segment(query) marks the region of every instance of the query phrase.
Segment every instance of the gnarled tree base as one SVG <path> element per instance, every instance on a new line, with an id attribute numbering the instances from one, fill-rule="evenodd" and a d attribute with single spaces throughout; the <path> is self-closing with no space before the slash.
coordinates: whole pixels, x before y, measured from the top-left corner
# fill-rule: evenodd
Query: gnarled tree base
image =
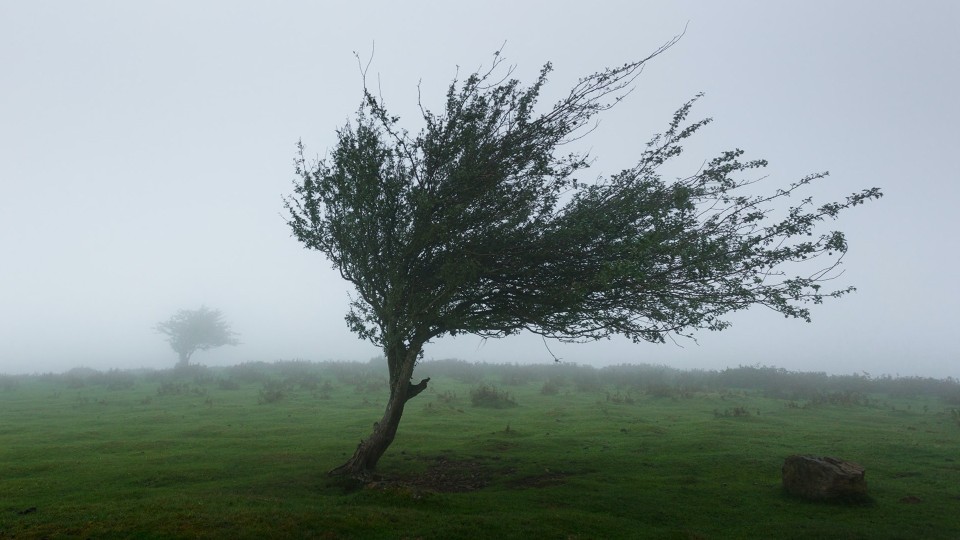
<path id="1" fill-rule="evenodd" d="M 370 436 L 360 442 L 352 457 L 347 462 L 327 472 L 330 476 L 366 482 L 374 478 L 374 473 L 377 463 L 393 441 L 400 421 L 405 403 L 426 389 L 428 383 L 430 379 L 426 378 L 415 384 L 405 383 L 404 388 L 396 389 L 391 389 L 391 395 L 381 421 L 374 424 L 374 429 Z"/>
<path id="2" fill-rule="evenodd" d="M 370 481 L 375 479 L 375 468 L 380 456 L 386 451 L 386 445 L 381 450 L 374 447 L 368 443 L 369 439 L 361 441 L 352 457 L 345 463 L 333 469 L 328 472 L 328 476 L 365 482 Z"/>

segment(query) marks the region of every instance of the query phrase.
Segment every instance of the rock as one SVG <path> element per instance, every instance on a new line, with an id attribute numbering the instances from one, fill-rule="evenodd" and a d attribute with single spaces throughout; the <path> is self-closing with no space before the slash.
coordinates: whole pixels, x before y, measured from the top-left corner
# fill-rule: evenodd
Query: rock
<path id="1" fill-rule="evenodd" d="M 865 479 L 865 469 L 858 464 L 834 457 L 821 457 L 806 455 L 794 455 L 787 457 L 782 467 L 782 480 L 784 489 L 792 495 L 812 500 L 839 500 L 862 499 L 867 498 L 867 485 Z"/>

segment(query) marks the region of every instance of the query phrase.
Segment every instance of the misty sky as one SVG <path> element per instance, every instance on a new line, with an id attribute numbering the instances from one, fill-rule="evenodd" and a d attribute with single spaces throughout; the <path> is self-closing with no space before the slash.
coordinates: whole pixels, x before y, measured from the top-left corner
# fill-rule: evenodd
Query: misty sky
<path id="1" fill-rule="evenodd" d="M 289 2 L 44 1 L 0 2 L 0 373 L 59 371 L 80 365 L 97 368 L 170 367 L 177 356 L 151 327 L 181 308 L 218 307 L 241 336 L 242 345 L 197 353 L 193 360 L 210 365 L 297 358 L 367 360 L 380 352 L 346 330 L 347 286 L 320 252 L 306 251 L 291 237 L 282 216 L 282 196 L 291 192 L 295 146 L 301 137 L 310 155 L 323 155 L 360 103 L 362 81 L 354 52 L 373 58 L 367 82 L 378 85 L 389 109 L 418 131 L 417 84 L 426 107 L 438 110 L 451 77 L 488 63 L 501 45 L 518 78 L 529 83 L 547 60 L 556 66 L 541 102 L 550 104 L 583 75 L 645 56 L 690 24 L 682 41 L 647 66 L 630 98 L 603 116 L 599 127 L 584 143 L 596 159 L 592 174 L 607 175 L 633 165 L 649 136 L 664 129 L 674 110 L 698 92 L 706 93 L 690 116 L 715 118 L 675 164 L 676 175 L 688 174 L 722 150 L 740 148 L 771 163 L 761 188 L 770 191 L 810 173 L 829 170 L 832 175 L 808 192 L 821 204 L 867 187 L 881 186 L 886 197 L 847 212 L 836 225 L 847 233 L 850 247 L 838 285 L 855 284 L 858 293 L 815 307 L 811 325 L 759 308 L 733 317 L 734 326 L 723 333 L 701 332 L 696 343 L 655 345 L 616 340 L 574 345 L 548 344 L 561 359 L 594 365 L 639 362 L 708 369 L 757 364 L 840 373 L 960 376 L 958 254 L 960 182 L 957 164 L 960 118 L 960 2 L 865 1 L 743 2 L 359 2 L 355 3 Z M 522 336 L 493 342 L 469 336 L 429 343 L 424 356 L 494 362 L 552 362 L 540 337 Z"/>

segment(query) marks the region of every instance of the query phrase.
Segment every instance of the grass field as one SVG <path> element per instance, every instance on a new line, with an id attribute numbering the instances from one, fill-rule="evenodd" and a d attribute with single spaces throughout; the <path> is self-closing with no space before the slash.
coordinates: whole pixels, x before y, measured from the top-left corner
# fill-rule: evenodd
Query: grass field
<path id="1" fill-rule="evenodd" d="M 177 538 L 182 537 L 305 538 L 960 538 L 960 428 L 957 404 L 936 395 L 800 389 L 790 396 L 758 387 L 728 387 L 682 379 L 683 374 L 648 371 L 635 374 L 546 366 L 532 370 L 424 363 L 419 372 L 433 376 L 429 389 L 409 403 L 397 439 L 378 466 L 383 479 L 358 489 L 331 481 L 324 472 L 345 460 L 381 413 L 386 399 L 386 378 L 372 365 L 289 363 L 174 372 L 97 372 L 80 370 L 58 375 L 0 378 L 0 538 Z M 855 505 L 812 503 L 785 496 L 780 485 L 780 465 L 792 453 L 835 455 L 864 465 L 872 501 Z"/>

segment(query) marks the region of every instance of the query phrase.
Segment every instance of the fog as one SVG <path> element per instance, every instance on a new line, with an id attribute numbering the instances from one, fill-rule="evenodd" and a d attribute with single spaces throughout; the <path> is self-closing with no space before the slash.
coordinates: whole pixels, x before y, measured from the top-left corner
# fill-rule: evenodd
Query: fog
<path id="1" fill-rule="evenodd" d="M 620 339 L 571 346 L 527 336 L 485 341 L 473 336 L 440 339 L 426 346 L 425 357 L 494 362 L 550 362 L 554 358 L 597 366 L 634 361 L 706 369 L 758 364 L 836 373 L 960 376 L 955 333 L 960 292 L 956 277 L 959 186 L 956 163 L 960 117 L 958 73 L 960 4 L 952 2 L 867 2 L 597 2 L 491 2 L 485 3 L 375 2 L 332 8 L 318 2 L 4 2 L 0 11 L 0 373 L 60 371 L 81 365 L 96 368 L 171 367 L 177 356 L 152 326 L 180 309 L 219 308 L 243 343 L 196 354 L 193 361 L 211 366 L 275 359 L 363 360 L 379 355 L 377 348 L 349 333 L 343 320 L 350 289 L 321 253 L 304 250 L 291 236 L 283 218 L 282 196 L 291 193 L 296 142 L 302 139 L 310 155 L 323 155 L 360 103 L 362 80 L 354 52 L 373 57 L 368 78 L 411 132 L 418 130 L 418 83 L 427 108 L 438 109 L 451 78 L 487 63 L 501 45 L 518 78 L 529 83 L 547 60 L 556 66 L 541 102 L 551 103 L 583 75 L 642 57 L 688 27 L 682 41 L 647 66 L 630 98 L 602 116 L 598 129 L 583 143 L 596 158 L 593 175 L 609 175 L 632 165 L 651 134 L 664 130 L 674 110 L 698 92 L 706 92 L 691 116 L 715 118 L 675 164 L 676 175 L 690 173 L 723 149 L 744 148 L 748 157 L 771 161 L 761 188 L 770 191 L 810 173 L 829 170 L 831 175 L 808 192 L 822 203 L 864 188 L 881 186 L 885 198 L 848 211 L 837 224 L 851 244 L 837 285 L 856 285 L 857 293 L 814 307 L 811 325 L 759 308 L 735 316 L 733 328 L 673 344 L 636 344 Z"/>

